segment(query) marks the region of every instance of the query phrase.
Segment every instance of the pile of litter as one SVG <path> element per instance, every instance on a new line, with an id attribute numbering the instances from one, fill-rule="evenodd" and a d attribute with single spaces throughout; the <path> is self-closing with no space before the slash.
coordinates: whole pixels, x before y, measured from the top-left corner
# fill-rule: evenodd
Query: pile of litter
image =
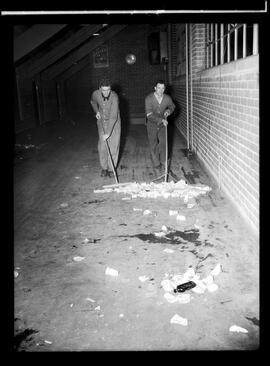
<path id="1" fill-rule="evenodd" d="M 205 194 L 211 190 L 209 186 L 201 184 L 193 185 L 188 185 L 184 180 L 180 180 L 177 182 L 171 182 L 153 183 L 155 182 L 147 183 L 119 183 L 121 184 L 103 186 L 104 189 L 98 190 L 94 190 L 94 193 L 103 193 L 114 192 L 126 194 L 130 195 L 129 199 L 140 198 L 156 198 L 161 197 L 165 198 L 174 197 L 178 197 L 183 198 L 185 203 L 190 199 L 202 194 Z"/>
<path id="2" fill-rule="evenodd" d="M 211 271 L 209 275 L 202 279 L 200 279 L 200 275 L 196 274 L 193 268 L 189 267 L 187 271 L 183 274 L 171 275 L 165 274 L 165 279 L 161 280 L 161 285 L 165 291 L 164 298 L 170 303 L 179 303 L 184 304 L 190 302 L 190 294 L 186 293 L 178 293 L 177 290 L 178 286 L 185 283 L 191 281 L 195 283 L 195 286 L 190 290 L 196 293 L 201 294 L 207 290 L 212 293 L 218 289 L 218 285 L 214 283 L 214 276 L 216 276 L 220 273 L 221 269 L 221 265 L 217 264 L 215 268 Z"/>

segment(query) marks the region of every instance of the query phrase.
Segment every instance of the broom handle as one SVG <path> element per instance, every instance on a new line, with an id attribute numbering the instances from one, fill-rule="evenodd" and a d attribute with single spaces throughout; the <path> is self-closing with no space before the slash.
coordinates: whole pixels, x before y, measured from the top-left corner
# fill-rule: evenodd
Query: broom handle
<path id="1" fill-rule="evenodd" d="M 166 153 L 165 168 L 165 182 L 167 182 L 168 170 L 168 148 L 167 133 L 167 124 L 165 127 L 165 131 L 166 147 Z"/>

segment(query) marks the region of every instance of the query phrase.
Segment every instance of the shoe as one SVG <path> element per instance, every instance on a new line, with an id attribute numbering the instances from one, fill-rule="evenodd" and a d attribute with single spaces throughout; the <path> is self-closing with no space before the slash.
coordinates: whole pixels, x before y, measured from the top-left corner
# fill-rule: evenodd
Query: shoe
<path id="1" fill-rule="evenodd" d="M 101 171 L 101 177 L 103 177 L 107 176 L 107 170 L 103 169 Z"/>

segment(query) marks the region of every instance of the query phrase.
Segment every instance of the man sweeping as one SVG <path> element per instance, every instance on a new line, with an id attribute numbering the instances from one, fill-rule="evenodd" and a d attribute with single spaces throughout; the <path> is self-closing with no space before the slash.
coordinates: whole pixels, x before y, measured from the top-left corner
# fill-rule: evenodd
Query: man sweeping
<path id="1" fill-rule="evenodd" d="M 121 130 L 121 121 L 120 117 L 118 96 L 115 92 L 111 90 L 111 82 L 107 79 L 103 79 L 99 85 L 99 89 L 94 91 L 92 94 L 90 102 L 95 113 L 96 113 L 98 132 L 99 136 L 98 147 L 99 158 L 101 167 L 101 176 L 103 177 L 107 176 L 112 177 L 118 162 Z"/>
<path id="2" fill-rule="evenodd" d="M 166 145 L 167 143 L 166 138 L 165 127 L 168 124 L 167 117 L 174 112 L 175 106 L 170 96 L 164 93 L 165 89 L 165 82 L 162 80 L 158 80 L 155 85 L 154 88 L 155 91 L 146 96 L 145 101 L 145 109 L 147 121 L 146 125 L 147 129 L 148 137 L 153 164 L 156 171 L 161 172 L 163 171 L 166 163 Z"/>

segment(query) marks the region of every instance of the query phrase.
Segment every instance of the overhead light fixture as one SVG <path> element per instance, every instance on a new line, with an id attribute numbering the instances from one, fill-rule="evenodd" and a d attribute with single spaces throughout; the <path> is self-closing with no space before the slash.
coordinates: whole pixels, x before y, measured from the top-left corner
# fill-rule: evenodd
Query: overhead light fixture
<path id="1" fill-rule="evenodd" d="M 132 53 L 128 54 L 125 58 L 125 59 L 128 65 L 129 64 L 134 64 L 136 61 L 136 56 L 133 54 Z"/>

